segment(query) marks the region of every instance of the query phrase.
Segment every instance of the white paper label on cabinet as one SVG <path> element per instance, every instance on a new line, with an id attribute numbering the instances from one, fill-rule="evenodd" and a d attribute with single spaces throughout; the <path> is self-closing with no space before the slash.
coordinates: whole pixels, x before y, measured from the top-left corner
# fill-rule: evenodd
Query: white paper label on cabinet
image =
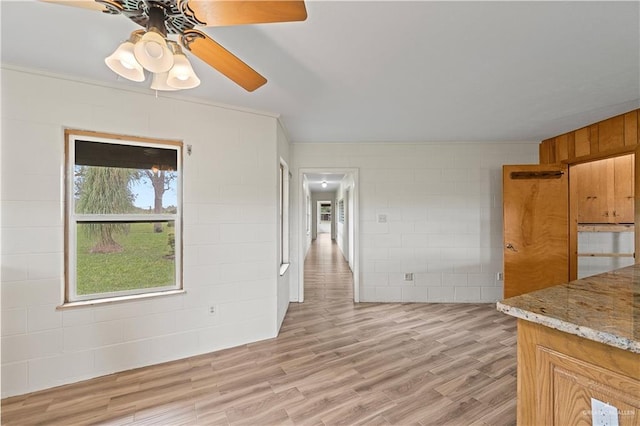
<path id="1" fill-rule="evenodd" d="M 591 406 L 592 426 L 619 426 L 618 417 L 618 409 L 614 406 L 608 404 L 594 398 L 591 398 Z"/>

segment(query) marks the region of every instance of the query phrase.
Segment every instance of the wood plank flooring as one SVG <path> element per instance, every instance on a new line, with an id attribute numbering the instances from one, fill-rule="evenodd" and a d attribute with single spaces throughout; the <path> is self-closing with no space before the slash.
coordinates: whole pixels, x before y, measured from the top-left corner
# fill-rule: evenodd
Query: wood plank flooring
<path id="1" fill-rule="evenodd" d="M 2 425 L 48 424 L 171 425 L 480 425 L 513 425 L 516 417 L 516 327 L 514 318 L 496 312 L 493 304 L 401 304 L 353 303 L 351 274 L 336 246 L 325 234 L 321 234 L 309 253 L 305 267 L 305 303 L 291 305 L 278 338 L 168 363 L 124 372 L 3 400 L 1 408 Z"/>

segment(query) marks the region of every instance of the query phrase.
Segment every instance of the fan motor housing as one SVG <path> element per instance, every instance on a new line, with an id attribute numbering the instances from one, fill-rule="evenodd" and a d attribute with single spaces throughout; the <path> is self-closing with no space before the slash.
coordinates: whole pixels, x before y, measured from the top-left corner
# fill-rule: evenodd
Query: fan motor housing
<path id="1" fill-rule="evenodd" d="M 205 23 L 199 21 L 189 8 L 186 1 L 170 0 L 94 0 L 104 5 L 106 9 L 104 13 L 113 14 L 119 14 L 123 15 L 144 28 L 148 28 L 151 18 L 150 10 L 154 8 L 161 8 L 164 12 L 164 28 L 159 28 L 159 30 L 163 30 L 168 34 L 181 34 L 186 30 L 191 29 L 198 25 L 205 25 Z"/>

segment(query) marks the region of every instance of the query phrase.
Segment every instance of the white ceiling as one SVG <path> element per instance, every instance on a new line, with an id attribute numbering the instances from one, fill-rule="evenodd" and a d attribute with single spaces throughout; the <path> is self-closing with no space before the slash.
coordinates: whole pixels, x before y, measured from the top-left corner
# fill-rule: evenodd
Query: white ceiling
<path id="1" fill-rule="evenodd" d="M 207 33 L 270 80 L 254 93 L 248 93 L 191 55 L 192 62 L 203 83 L 199 88 L 167 96 L 183 96 L 279 114 L 292 142 L 451 141 L 538 141 L 640 106 L 640 3 L 636 1 L 618 2 L 526 2 L 333 1 L 307 0 L 308 19 L 303 22 L 207 28 Z M 76 78 L 125 86 L 144 87 L 148 84 L 119 80 L 102 62 L 137 26 L 124 17 L 40 2 L 1 0 L 1 59 L 4 66 L 25 67 Z"/>
<path id="2" fill-rule="evenodd" d="M 345 175 L 341 174 L 326 172 L 328 173 L 305 173 L 304 176 L 306 177 L 309 187 L 310 192 L 332 192 L 336 191 L 339 187 L 340 183 Z M 322 182 L 326 182 L 327 184 L 326 188 L 322 188 Z"/>

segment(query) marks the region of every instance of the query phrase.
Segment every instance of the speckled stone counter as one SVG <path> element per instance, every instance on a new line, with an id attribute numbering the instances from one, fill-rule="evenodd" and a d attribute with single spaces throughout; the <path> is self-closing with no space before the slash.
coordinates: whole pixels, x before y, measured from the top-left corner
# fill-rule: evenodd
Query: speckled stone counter
<path id="1" fill-rule="evenodd" d="M 628 267 L 510 298 L 497 303 L 498 310 L 512 316 L 631 352 L 640 353 L 640 264 Z"/>

